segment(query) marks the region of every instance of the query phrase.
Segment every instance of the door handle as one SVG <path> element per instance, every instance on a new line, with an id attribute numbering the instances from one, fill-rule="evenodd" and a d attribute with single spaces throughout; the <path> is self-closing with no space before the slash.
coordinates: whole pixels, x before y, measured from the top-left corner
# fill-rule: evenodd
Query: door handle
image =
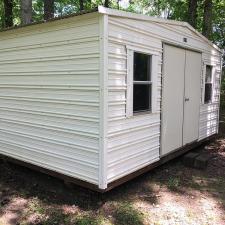
<path id="1" fill-rule="evenodd" d="M 189 101 L 189 98 L 185 98 L 185 102 Z"/>

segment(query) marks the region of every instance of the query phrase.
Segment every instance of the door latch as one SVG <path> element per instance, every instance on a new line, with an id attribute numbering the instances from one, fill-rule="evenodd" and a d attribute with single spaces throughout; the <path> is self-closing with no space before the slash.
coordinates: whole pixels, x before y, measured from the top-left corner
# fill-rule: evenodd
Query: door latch
<path id="1" fill-rule="evenodd" d="M 185 98 L 185 102 L 189 101 L 189 98 Z"/>

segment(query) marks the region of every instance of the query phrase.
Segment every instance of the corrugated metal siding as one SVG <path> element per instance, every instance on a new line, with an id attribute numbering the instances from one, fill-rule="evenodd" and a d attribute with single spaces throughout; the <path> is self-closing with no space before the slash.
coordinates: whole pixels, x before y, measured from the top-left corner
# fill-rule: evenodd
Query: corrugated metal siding
<path id="1" fill-rule="evenodd" d="M 214 49 L 200 37 L 184 26 L 172 25 L 162 23 L 137 20 L 121 17 L 109 16 L 109 107 L 108 124 L 109 122 L 108 135 L 108 183 L 143 167 L 159 159 L 160 137 L 160 114 L 161 94 L 162 44 L 164 42 L 200 51 L 204 53 L 203 55 L 213 55 L 213 57 L 219 59 L 220 53 Z M 127 54 L 126 45 L 137 48 L 150 51 L 159 56 L 158 74 L 157 83 L 157 109 L 155 114 L 150 114 L 135 116 L 126 119 L 126 94 L 127 88 L 126 84 L 127 66 Z M 200 127 L 200 139 L 215 133 L 218 125 L 217 120 L 218 103 L 215 99 L 215 103 L 210 106 L 201 106 Z M 215 94 L 218 98 L 219 82 L 215 86 Z M 182 42 L 184 37 L 189 41 L 186 43 Z M 219 81 L 219 71 L 216 79 Z"/>
<path id="2" fill-rule="evenodd" d="M 154 162 L 159 160 L 159 147 L 160 125 L 160 106 L 161 74 L 161 62 L 162 46 L 160 40 L 157 39 L 147 34 L 141 34 L 130 24 L 130 20 L 112 17 L 109 17 L 109 78 L 108 82 L 109 88 L 108 142 L 108 167 L 107 178 L 109 183 L 130 173 Z M 126 118 L 126 96 L 127 88 L 126 83 L 127 77 L 127 52 L 126 45 L 132 46 L 138 48 L 147 49 L 158 55 L 159 59 L 157 84 L 157 100 L 156 113 L 134 116 L 130 118 Z M 135 25 L 137 26 L 143 22 L 137 21 Z"/>
<path id="3" fill-rule="evenodd" d="M 57 21 L 50 23 L 32 26 L 0 33 L 0 153 L 50 169 L 61 173 L 93 183 L 98 184 L 99 174 L 99 17 L 96 13 Z"/>

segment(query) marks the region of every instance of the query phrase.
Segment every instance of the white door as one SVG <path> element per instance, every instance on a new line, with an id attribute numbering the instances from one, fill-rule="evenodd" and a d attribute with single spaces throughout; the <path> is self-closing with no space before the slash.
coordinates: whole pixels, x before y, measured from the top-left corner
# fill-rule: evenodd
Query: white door
<path id="1" fill-rule="evenodd" d="M 191 51 L 168 45 L 164 45 L 163 60 L 162 94 L 162 114 L 161 137 L 161 155 L 165 155 L 181 147 L 198 139 L 199 116 L 200 100 L 200 96 L 201 58 L 201 54 Z"/>
<path id="2" fill-rule="evenodd" d="M 185 88 L 184 115 L 183 137 L 183 145 L 190 143 L 198 139 L 199 131 L 199 120 L 201 92 L 201 83 L 200 85 L 201 79 L 201 54 L 193 51 L 186 50 L 186 55 L 185 76 Z"/>
<path id="3" fill-rule="evenodd" d="M 182 146 L 183 130 L 183 118 L 184 84 L 184 79 L 185 57 L 185 51 L 179 48 L 167 45 L 164 45 L 163 60 L 163 66 L 162 89 L 162 128 L 161 133 L 162 131 L 161 142 L 161 154 L 164 155 Z"/>

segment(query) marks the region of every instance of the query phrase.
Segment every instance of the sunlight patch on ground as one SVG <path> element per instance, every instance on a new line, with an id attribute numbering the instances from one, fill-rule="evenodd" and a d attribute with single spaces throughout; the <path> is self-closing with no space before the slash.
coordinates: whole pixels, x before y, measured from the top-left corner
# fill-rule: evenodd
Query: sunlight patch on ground
<path id="1" fill-rule="evenodd" d="M 179 225 L 183 224 L 188 225 L 205 225 L 210 224 L 219 225 L 223 225 L 224 217 L 224 210 L 218 206 L 218 201 L 214 200 L 213 198 L 200 193 L 193 190 L 193 194 L 187 202 L 187 196 L 182 196 L 182 194 L 177 194 L 169 192 L 163 192 L 159 198 L 157 204 L 152 204 L 145 201 L 141 201 L 137 200 L 135 203 L 136 208 L 140 211 L 144 213 L 147 223 L 157 225 Z"/>
<path id="2" fill-rule="evenodd" d="M 10 202 L 3 211 L 3 215 L 0 219 L 0 225 L 13 225 L 17 224 L 17 220 L 18 222 L 21 218 L 27 206 L 28 201 L 26 199 L 20 198 L 15 198 L 10 201 Z"/>

